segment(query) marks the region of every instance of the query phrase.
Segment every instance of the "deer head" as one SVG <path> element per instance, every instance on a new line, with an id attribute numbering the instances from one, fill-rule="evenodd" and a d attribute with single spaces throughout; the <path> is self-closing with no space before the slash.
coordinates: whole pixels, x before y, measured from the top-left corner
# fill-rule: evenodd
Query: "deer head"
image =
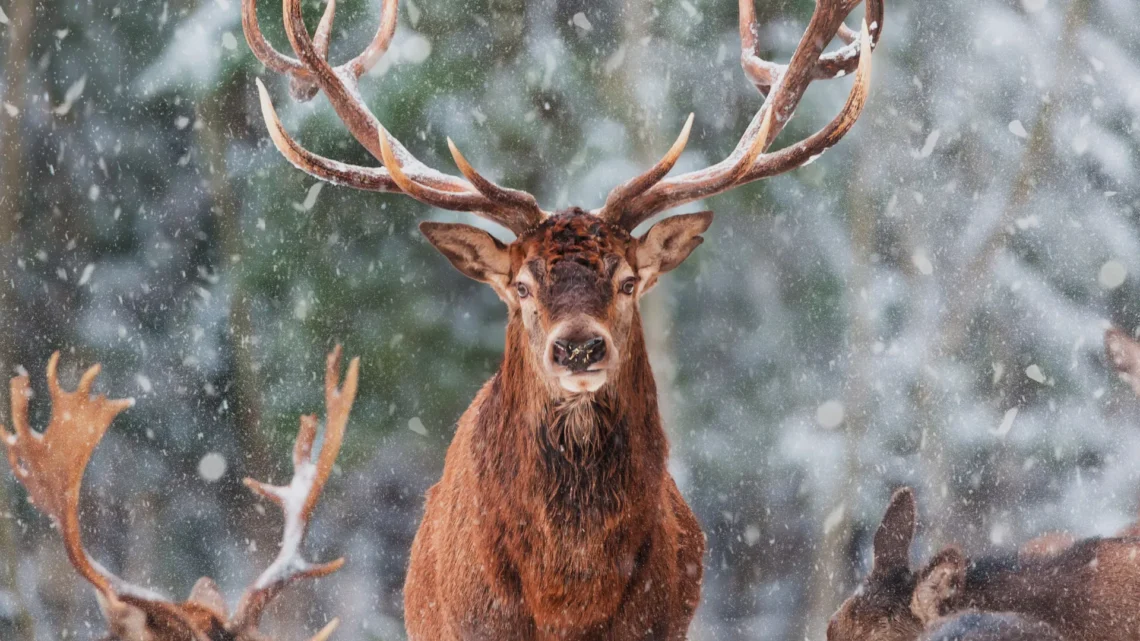
<path id="1" fill-rule="evenodd" d="M 739 0 L 743 70 L 766 98 L 730 156 L 713 166 L 670 178 L 666 178 L 683 151 L 694 123 L 690 115 L 674 145 L 655 166 L 615 188 L 597 210 L 571 208 L 554 215 L 542 209 L 531 194 L 498 186 L 477 172 L 449 139 L 449 147 L 462 178 L 426 167 L 390 134 L 364 104 L 357 89 L 357 81 L 384 53 L 396 28 L 397 0 L 384 0 L 377 36 L 362 54 L 335 68 L 328 61 L 329 39 L 337 3 L 330 1 L 313 36 L 302 21 L 301 0 L 283 0 L 286 31 L 296 58 L 278 52 L 261 35 L 254 0 L 243 0 L 243 28 L 252 51 L 269 68 L 290 77 L 294 97 L 305 101 L 322 90 L 349 131 L 384 166 L 368 167 L 347 165 L 307 151 L 284 130 L 264 85 L 258 81 L 262 112 L 274 144 L 292 164 L 321 180 L 371 191 L 401 193 L 438 208 L 475 213 L 515 233 L 514 242 L 506 243 L 477 228 L 461 224 L 423 223 L 422 232 L 463 274 L 490 285 L 510 309 L 510 332 L 524 333 L 532 368 L 554 394 L 579 394 L 597 391 L 612 380 L 641 332 L 637 300 L 656 284 L 658 277 L 681 263 L 699 243 L 712 218 L 711 212 L 666 218 L 635 239 L 633 229 L 656 214 L 805 164 L 842 139 L 862 111 L 869 86 L 871 57 L 883 24 L 883 0 L 868 0 L 861 34 L 846 28 L 842 21 L 860 3 L 856 0 L 819 0 L 807 31 L 788 65 L 777 65 L 760 59 L 753 0 Z M 767 152 L 811 81 L 855 72 L 855 82 L 840 115 L 810 137 L 775 152 Z M 837 36 L 847 43 L 841 50 L 823 55 L 823 49 Z"/>
<path id="2" fill-rule="evenodd" d="M 491 285 L 510 309 L 511 322 L 522 328 L 532 369 L 545 377 L 553 391 L 573 394 L 596 391 L 614 377 L 639 329 L 638 298 L 654 286 L 659 276 L 680 264 L 702 241 L 700 235 L 711 223 L 711 212 L 672 217 L 653 227 L 644 239 L 635 239 L 625 229 L 584 212 L 572 210 L 548 217 L 509 246 L 499 242 L 482 230 L 462 224 L 421 223 L 421 231 L 462 273 Z"/>
<path id="3" fill-rule="evenodd" d="M 102 395 L 91 397 L 91 390 L 101 366 L 95 365 L 84 373 L 75 392 L 64 392 L 57 379 L 58 351 L 51 357 L 46 371 L 52 406 L 48 429 L 38 434 L 28 424 L 29 381 L 26 376 L 13 377 L 10 388 L 14 435 L 0 426 L 0 437 L 15 475 L 27 490 L 31 501 L 54 520 L 62 536 L 69 559 L 80 575 L 95 587 L 99 603 L 110 628 L 111 638 L 121 641 L 269 641 L 257 630 L 264 609 L 286 586 L 300 579 L 322 577 L 340 569 L 344 559 L 316 565 L 304 560 L 300 551 L 313 510 L 337 458 L 357 386 L 359 364 L 356 358 L 350 363 L 343 385 L 339 384 L 340 346 L 328 356 L 325 383 L 326 420 L 323 444 L 315 461 L 311 458 L 318 425 L 316 416 L 303 416 L 293 452 L 294 475 L 288 486 L 277 487 L 246 479 L 248 487 L 281 507 L 285 517 L 283 541 L 277 558 L 243 594 L 234 613 L 228 616 L 226 605 L 212 580 L 203 577 L 195 586 L 188 600 L 178 603 L 120 579 L 89 556 L 82 544 L 78 502 L 83 474 L 93 452 L 115 417 L 133 404 L 133 400 L 111 400 Z M 326 641 L 338 624 L 334 618 L 312 641 Z"/>
<path id="4" fill-rule="evenodd" d="M 851 598 L 846 600 L 832 618 L 827 629 L 827 641 L 914 641 L 923 632 L 926 622 L 919 614 L 928 604 L 925 600 L 920 604 L 911 602 L 918 596 L 920 584 L 924 590 L 933 587 L 933 582 L 925 580 L 925 572 L 917 575 L 910 570 L 909 551 L 914 536 L 916 523 L 916 506 L 913 491 L 909 488 L 901 488 L 894 493 L 873 540 L 873 557 L 872 570 Z"/>
<path id="5" fill-rule="evenodd" d="M 916 528 L 916 506 L 913 490 L 904 487 L 894 493 L 873 540 L 873 562 L 871 571 L 853 595 L 845 601 L 829 622 L 827 641 L 916 641 L 925 630 L 933 631 L 951 620 L 948 616 L 961 605 L 956 598 L 962 596 L 965 587 L 968 561 L 957 547 L 945 547 L 917 572 L 911 571 L 909 552 Z M 968 617 L 955 624 L 962 630 L 977 630 L 966 625 L 974 620 Z M 1026 620 L 1016 619 L 1009 638 L 1017 638 L 1015 632 Z M 943 638 L 936 633 L 929 638 Z"/>

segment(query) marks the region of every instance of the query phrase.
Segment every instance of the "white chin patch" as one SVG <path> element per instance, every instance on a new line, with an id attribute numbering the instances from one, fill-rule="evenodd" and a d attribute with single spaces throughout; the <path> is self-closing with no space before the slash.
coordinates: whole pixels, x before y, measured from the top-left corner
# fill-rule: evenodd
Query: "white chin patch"
<path id="1" fill-rule="evenodd" d="M 595 392 L 607 382 L 607 374 L 604 370 L 595 372 L 589 372 L 560 376 L 559 382 L 563 389 L 571 393 L 591 393 Z"/>

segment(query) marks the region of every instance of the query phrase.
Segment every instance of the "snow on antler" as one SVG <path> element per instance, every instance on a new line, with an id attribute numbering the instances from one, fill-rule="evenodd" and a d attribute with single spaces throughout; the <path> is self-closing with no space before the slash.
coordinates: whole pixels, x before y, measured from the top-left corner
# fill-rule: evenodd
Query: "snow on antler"
<path id="1" fill-rule="evenodd" d="M 327 414 L 325 438 L 316 462 L 310 460 L 318 426 L 316 416 L 303 416 L 294 451 L 294 478 L 287 487 L 270 486 L 247 479 L 248 486 L 281 506 L 286 516 L 282 549 L 276 560 L 243 595 L 236 613 L 227 623 L 225 603 L 211 579 L 199 579 L 187 601 L 177 604 L 145 589 L 127 583 L 91 559 L 82 545 L 78 503 L 83 474 L 94 450 L 117 415 L 134 404 L 132 399 L 112 400 L 103 395 L 91 396 L 91 390 L 101 366 L 94 365 L 83 374 L 75 392 L 66 392 L 60 387 L 57 376 L 59 352 L 52 355 L 47 367 L 47 380 L 52 406 L 48 428 L 40 434 L 32 430 L 28 421 L 28 403 L 31 393 L 28 376 L 13 377 L 10 387 L 14 434 L 0 425 L 0 438 L 17 479 L 25 486 L 33 503 L 55 521 L 63 537 L 69 559 L 78 572 L 95 587 L 113 639 L 120 641 L 268 641 L 256 630 L 263 608 L 287 585 L 298 578 L 324 576 L 342 567 L 344 559 L 322 564 L 309 564 L 299 554 L 310 516 L 337 458 L 357 388 L 359 358 L 351 362 L 342 387 L 338 385 L 341 349 L 338 345 L 328 357 L 325 390 Z M 335 618 L 310 640 L 326 641 L 339 624 Z"/>
<path id="2" fill-rule="evenodd" d="M 281 550 L 275 560 L 243 595 L 230 626 L 233 630 L 255 628 L 265 607 L 288 585 L 297 579 L 322 577 L 338 570 L 344 563 L 343 559 L 314 565 L 303 558 L 300 551 L 314 507 L 331 472 L 342 443 L 348 416 L 357 390 L 359 359 L 351 360 L 343 385 L 338 384 L 342 348 L 338 345 L 327 359 L 325 386 L 326 412 L 326 427 L 322 446 L 315 462 L 311 459 L 319 421 L 314 415 L 303 416 L 294 449 L 293 458 L 294 475 L 287 486 L 274 486 L 246 478 L 246 485 L 263 497 L 277 504 L 283 510 L 285 521 Z"/>

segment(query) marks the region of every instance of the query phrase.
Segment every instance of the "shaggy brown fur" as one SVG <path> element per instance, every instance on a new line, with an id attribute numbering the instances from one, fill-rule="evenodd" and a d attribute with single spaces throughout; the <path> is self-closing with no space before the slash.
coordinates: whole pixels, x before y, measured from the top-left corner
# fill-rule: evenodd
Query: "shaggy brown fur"
<path id="1" fill-rule="evenodd" d="M 1069 641 L 1135 641 L 1140 638 L 1140 538 L 1085 539 L 1053 554 L 1016 554 L 968 559 L 954 546 L 944 549 L 916 574 L 909 568 L 908 553 L 915 526 L 914 494 L 907 488 L 895 493 L 875 539 L 875 561 L 871 573 L 855 595 L 849 598 L 833 617 L 828 630 L 828 641 L 912 641 L 940 618 L 968 611 L 1012 613 L 1047 623 Z"/>
<path id="2" fill-rule="evenodd" d="M 683 639 L 699 599 L 704 539 L 696 520 L 665 468 L 668 450 L 635 298 L 621 293 L 623 279 L 656 280 L 658 252 L 638 254 L 639 240 L 579 210 L 553 217 L 508 247 L 492 244 L 463 226 L 424 228 L 428 236 L 465 273 L 477 272 L 503 296 L 510 309 L 504 357 L 500 368 L 463 415 L 447 455 L 442 479 L 429 492 L 424 520 L 414 542 L 405 591 L 406 624 L 411 640 Z M 561 323 L 585 314 L 610 332 L 617 364 L 604 385 L 592 393 L 568 394 L 553 381 L 543 359 L 548 334 Z M 689 222 L 684 232 L 665 243 L 691 251 L 708 222 L 706 218 Z M 534 283 L 534 295 L 518 297 L 512 288 L 523 270 Z M 502 253 L 509 256 L 509 273 L 500 273 Z"/>

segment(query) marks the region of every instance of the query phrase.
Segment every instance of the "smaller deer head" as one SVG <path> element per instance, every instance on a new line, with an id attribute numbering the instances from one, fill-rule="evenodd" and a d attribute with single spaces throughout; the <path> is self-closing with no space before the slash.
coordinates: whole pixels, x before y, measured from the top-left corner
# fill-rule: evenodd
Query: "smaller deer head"
<path id="1" fill-rule="evenodd" d="M 673 216 L 654 225 L 642 238 L 634 238 L 626 229 L 580 209 L 573 208 L 551 216 L 507 246 L 483 230 L 464 224 L 421 223 L 421 231 L 463 274 L 490 285 L 509 308 L 511 324 L 522 328 L 534 370 L 546 378 L 551 390 L 572 394 L 593 393 L 611 380 L 629 354 L 631 344 L 642 339 L 638 300 L 656 284 L 659 276 L 679 266 L 702 241 L 701 235 L 713 220 L 711 212 Z"/>
<path id="2" fill-rule="evenodd" d="M 954 596 L 960 592 L 965 580 L 966 560 L 957 548 L 947 548 L 935 556 L 919 573 L 912 572 L 909 560 L 909 550 L 914 536 L 916 523 L 916 507 L 913 489 L 901 488 L 894 493 L 874 538 L 872 571 L 853 595 L 845 601 L 829 622 L 827 641 L 915 641 L 930 623 L 945 615 Z"/>

